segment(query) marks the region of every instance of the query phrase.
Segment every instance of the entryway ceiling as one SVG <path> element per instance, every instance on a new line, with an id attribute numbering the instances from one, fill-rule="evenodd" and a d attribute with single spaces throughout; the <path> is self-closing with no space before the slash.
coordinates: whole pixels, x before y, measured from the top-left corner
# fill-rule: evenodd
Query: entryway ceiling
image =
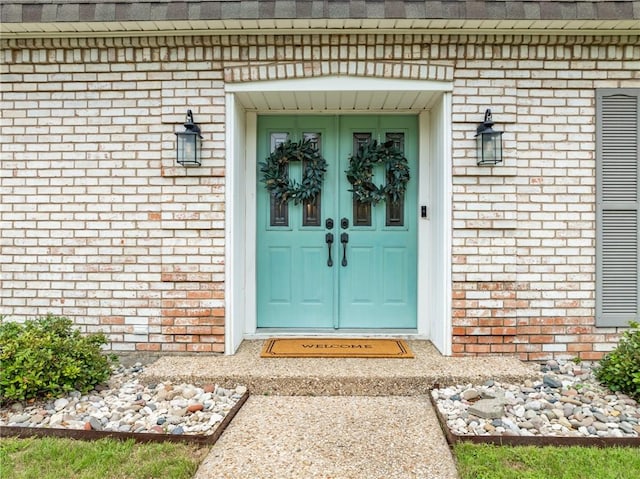
<path id="1" fill-rule="evenodd" d="M 452 83 L 443 81 L 388 79 L 352 76 L 328 76 L 314 78 L 236 83 L 226 84 L 226 92 L 232 92 L 245 110 L 260 112 L 288 112 L 337 113 L 360 112 L 416 112 L 429 110 L 445 91 L 451 91 Z"/>
<path id="2" fill-rule="evenodd" d="M 246 110 L 250 111 L 271 112 L 285 111 L 292 112 L 346 112 L 355 111 L 362 112 L 366 111 L 373 112 L 403 112 L 428 110 L 441 92 L 427 91 L 291 91 L 287 92 L 245 92 L 237 93 L 237 98 Z"/>

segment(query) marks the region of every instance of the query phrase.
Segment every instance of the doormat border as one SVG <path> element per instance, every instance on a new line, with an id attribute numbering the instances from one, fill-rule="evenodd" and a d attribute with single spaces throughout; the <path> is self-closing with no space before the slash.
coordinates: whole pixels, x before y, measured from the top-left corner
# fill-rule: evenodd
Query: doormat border
<path id="1" fill-rule="evenodd" d="M 178 435 L 157 433 L 129 433 L 113 431 L 79 430 L 75 429 L 28 427 L 0 426 L 0 437 L 28 438 L 33 437 L 49 437 L 66 438 L 87 441 L 92 441 L 107 438 L 123 441 L 131 439 L 139 443 L 159 443 L 163 442 L 192 443 L 204 445 L 214 445 L 249 397 L 249 390 L 243 394 L 229 411 L 211 435 L 196 434 L 184 434 Z"/>
<path id="2" fill-rule="evenodd" d="M 405 340 L 389 338 L 338 338 L 316 337 L 290 338 L 271 338 L 264 341 L 260 356 L 263 358 L 349 358 L 366 359 L 370 358 L 397 359 L 413 359 L 415 357 Z M 334 343 L 356 342 L 360 343 L 369 342 L 392 342 L 398 348 L 398 352 L 387 353 L 383 352 L 369 352 L 359 349 L 354 350 L 346 348 L 341 348 L 331 351 L 330 348 L 318 348 L 312 351 L 281 353 L 274 350 L 279 342 L 290 342 L 302 342 L 306 341 Z"/>

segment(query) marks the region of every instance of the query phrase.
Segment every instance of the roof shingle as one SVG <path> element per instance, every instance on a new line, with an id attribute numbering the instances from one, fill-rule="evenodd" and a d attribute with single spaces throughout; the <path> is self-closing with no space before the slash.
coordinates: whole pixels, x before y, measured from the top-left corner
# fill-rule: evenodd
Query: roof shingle
<path id="1" fill-rule="evenodd" d="M 597 19 L 618 20 L 640 19 L 640 0 L 480 0 L 440 0 L 430 1 L 408 0 L 357 0 L 353 1 L 337 0 L 216 0 L 90 0 L 68 1 L 32 0 L 6 0 L 0 3 L 0 17 L 3 23 L 82 22 L 172 20 L 287 19 L 351 19 L 371 18 L 376 19 L 488 19 L 557 20 L 593 20 Z"/>

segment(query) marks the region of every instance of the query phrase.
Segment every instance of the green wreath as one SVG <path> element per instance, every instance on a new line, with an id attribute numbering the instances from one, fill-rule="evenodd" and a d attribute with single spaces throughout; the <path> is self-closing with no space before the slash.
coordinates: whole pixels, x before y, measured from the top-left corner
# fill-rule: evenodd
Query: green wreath
<path id="1" fill-rule="evenodd" d="M 388 199 L 394 204 L 398 204 L 402 200 L 408 182 L 410 178 L 408 161 L 399 148 L 395 147 L 393 141 L 388 141 L 384 143 L 378 143 L 374 141 L 360 147 L 355 155 L 350 156 L 349 168 L 345 172 L 352 187 L 351 191 L 359 202 L 375 204 Z M 373 183 L 374 167 L 378 164 L 383 164 L 385 168 L 386 184 L 377 186 Z"/>
<path id="2" fill-rule="evenodd" d="M 319 153 L 311 140 L 306 139 L 299 142 L 287 141 L 278 145 L 266 160 L 260 163 L 260 170 L 263 174 L 262 181 L 269 192 L 282 204 L 292 200 L 297 204 L 305 200 L 313 201 L 320 192 L 327 168 L 327 162 Z M 288 166 L 291 161 L 303 161 L 304 167 L 303 177 L 301 183 L 289 178 Z"/>

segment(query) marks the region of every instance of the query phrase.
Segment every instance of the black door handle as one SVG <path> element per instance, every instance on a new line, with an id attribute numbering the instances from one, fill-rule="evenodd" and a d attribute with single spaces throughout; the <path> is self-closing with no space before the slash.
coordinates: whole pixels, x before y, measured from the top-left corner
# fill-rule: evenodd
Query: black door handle
<path id="1" fill-rule="evenodd" d="M 346 267 L 348 263 L 347 262 L 346 254 L 347 244 L 349 240 L 349 236 L 348 233 L 342 233 L 341 236 L 341 242 L 343 246 L 343 256 L 342 261 L 341 263 L 343 267 Z"/>
<path id="2" fill-rule="evenodd" d="M 332 245 L 334 241 L 334 235 L 331 233 L 327 233 L 325 239 L 326 242 L 328 246 L 328 257 L 327 264 L 328 268 L 333 266 L 333 262 L 331 254 L 332 254 Z"/>

